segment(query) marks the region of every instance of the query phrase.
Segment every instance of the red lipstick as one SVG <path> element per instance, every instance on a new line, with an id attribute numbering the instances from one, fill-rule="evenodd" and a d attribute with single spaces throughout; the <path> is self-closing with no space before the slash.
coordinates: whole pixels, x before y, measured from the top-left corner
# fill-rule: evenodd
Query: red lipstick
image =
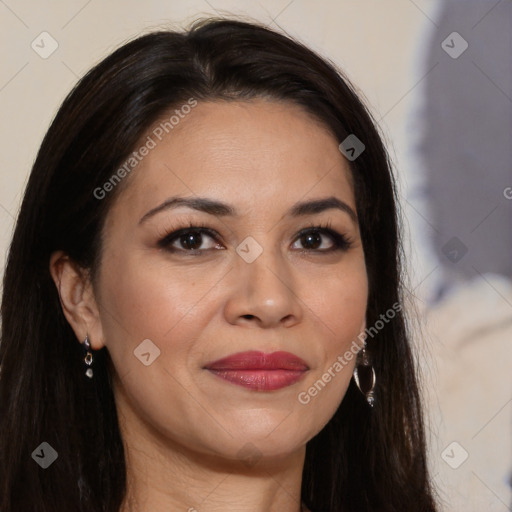
<path id="1" fill-rule="evenodd" d="M 256 351 L 236 353 L 208 364 L 203 367 L 215 375 L 234 384 L 255 390 L 266 391 L 276 390 L 290 385 L 301 379 L 309 368 L 307 364 L 300 358 L 288 352 L 280 351 L 267 354 Z"/>

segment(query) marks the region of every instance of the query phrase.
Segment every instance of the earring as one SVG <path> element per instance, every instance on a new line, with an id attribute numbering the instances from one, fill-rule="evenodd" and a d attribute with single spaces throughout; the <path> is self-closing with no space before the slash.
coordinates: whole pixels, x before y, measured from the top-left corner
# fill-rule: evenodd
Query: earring
<path id="1" fill-rule="evenodd" d="M 93 376 L 93 370 L 89 367 L 92 365 L 93 361 L 93 355 L 91 351 L 91 345 L 87 334 L 86 337 L 83 343 L 85 354 L 84 361 L 88 368 L 85 373 L 86 377 L 92 378 Z"/>
<path id="2" fill-rule="evenodd" d="M 369 405 L 373 408 L 375 401 L 374 392 L 376 381 L 376 376 L 375 371 L 364 346 L 357 357 L 356 364 L 353 374 L 355 383 L 361 392 L 365 397 Z"/>

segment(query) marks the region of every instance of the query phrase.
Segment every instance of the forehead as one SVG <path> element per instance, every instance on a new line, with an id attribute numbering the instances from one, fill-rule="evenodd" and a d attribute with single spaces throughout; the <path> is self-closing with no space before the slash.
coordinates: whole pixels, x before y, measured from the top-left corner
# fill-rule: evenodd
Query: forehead
<path id="1" fill-rule="evenodd" d="M 262 213 L 276 213 L 299 200 L 334 194 L 355 208 L 349 164 L 338 149 L 338 142 L 328 129 L 315 118 L 298 106 L 289 103 L 259 99 L 247 101 L 200 102 L 186 114 L 174 116 L 172 124 L 167 123 L 167 131 L 161 128 L 172 116 L 174 109 L 157 121 L 143 137 L 143 142 L 150 140 L 152 148 L 134 169 L 125 190 L 121 193 L 115 208 L 128 208 L 134 215 L 143 212 L 172 195 L 207 196 L 234 204 L 240 212 L 262 205 Z"/>

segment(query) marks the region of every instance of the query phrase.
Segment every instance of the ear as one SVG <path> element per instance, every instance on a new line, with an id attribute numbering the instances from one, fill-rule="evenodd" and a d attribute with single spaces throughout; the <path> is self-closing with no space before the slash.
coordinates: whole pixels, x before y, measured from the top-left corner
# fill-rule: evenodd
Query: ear
<path id="1" fill-rule="evenodd" d="M 82 343 L 88 334 L 91 346 L 95 351 L 104 346 L 104 337 L 98 307 L 94 296 L 92 284 L 87 271 L 79 266 L 62 251 L 55 251 L 50 258 L 50 272 L 58 291 L 63 312 L 78 339 Z"/>

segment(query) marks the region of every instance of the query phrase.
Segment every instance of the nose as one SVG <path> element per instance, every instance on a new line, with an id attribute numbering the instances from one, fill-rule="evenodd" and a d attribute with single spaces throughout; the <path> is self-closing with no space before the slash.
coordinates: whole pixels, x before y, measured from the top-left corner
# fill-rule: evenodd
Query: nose
<path id="1" fill-rule="evenodd" d="M 230 291 L 225 306 L 225 316 L 229 323 L 236 325 L 252 325 L 264 328 L 279 327 L 277 326 L 290 327 L 302 321 L 303 311 L 303 304 L 298 296 L 298 292 L 291 269 L 281 255 L 264 250 L 262 254 L 254 261 L 249 263 L 237 256 L 234 269 L 230 273 Z"/>

